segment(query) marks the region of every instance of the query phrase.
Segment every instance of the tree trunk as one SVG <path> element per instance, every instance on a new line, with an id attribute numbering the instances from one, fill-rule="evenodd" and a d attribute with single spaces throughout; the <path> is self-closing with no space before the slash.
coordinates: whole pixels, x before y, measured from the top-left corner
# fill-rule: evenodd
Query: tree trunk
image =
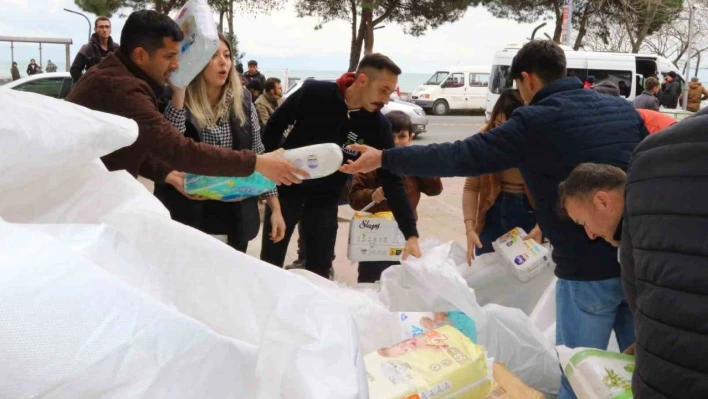
<path id="1" fill-rule="evenodd" d="M 563 23 L 563 14 L 562 9 L 558 3 L 558 1 L 553 0 L 554 11 L 556 16 L 555 27 L 553 38 L 553 42 L 560 44 L 562 35 Z"/>
<path id="2" fill-rule="evenodd" d="M 234 17 L 233 12 L 233 1 L 229 1 L 229 4 L 227 14 L 227 19 L 229 30 L 229 34 L 230 32 L 232 39 L 235 35 L 233 21 Z"/>
<path id="3" fill-rule="evenodd" d="M 587 24 L 589 20 L 591 13 L 590 9 L 591 5 L 591 2 L 588 2 L 585 8 L 577 31 L 577 36 L 573 48 L 576 51 L 578 51 L 582 45 L 582 42 L 587 32 Z"/>
<path id="4" fill-rule="evenodd" d="M 637 53 L 639 52 L 644 41 L 648 34 L 649 29 L 652 23 L 655 18 L 658 11 L 660 5 L 655 5 L 653 9 L 648 9 L 645 17 L 643 21 L 643 25 L 641 30 L 637 34 L 632 43 L 632 53 Z"/>
<path id="5" fill-rule="evenodd" d="M 223 35 L 224 30 L 223 28 L 223 24 L 225 12 L 225 11 L 223 8 L 219 10 L 219 22 L 218 29 Z"/>
<path id="6" fill-rule="evenodd" d="M 367 55 L 373 53 L 374 39 L 373 11 L 370 9 L 363 9 L 362 12 L 362 23 L 366 23 L 366 33 L 364 39 L 365 46 L 364 47 L 364 53 Z"/>
<path id="7" fill-rule="evenodd" d="M 357 69 L 361 54 L 365 32 L 365 24 L 363 20 L 359 22 L 358 32 L 357 29 L 357 16 L 358 10 L 356 0 L 350 0 L 350 5 L 352 13 L 352 34 L 350 50 L 350 58 L 348 71 L 353 73 Z"/>
<path id="8" fill-rule="evenodd" d="M 701 60 L 701 52 L 698 52 L 696 55 L 697 59 L 695 69 L 695 75 L 693 76 L 698 76 L 699 68 Z"/>

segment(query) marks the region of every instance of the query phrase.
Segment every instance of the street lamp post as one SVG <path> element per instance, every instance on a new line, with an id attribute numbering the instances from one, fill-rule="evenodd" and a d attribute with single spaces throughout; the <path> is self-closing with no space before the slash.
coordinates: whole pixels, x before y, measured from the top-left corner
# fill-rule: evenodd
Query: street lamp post
<path id="1" fill-rule="evenodd" d="M 688 85 L 689 81 L 688 77 L 690 73 L 691 56 L 692 36 L 691 38 L 692 32 L 694 11 L 695 5 L 689 3 L 689 14 L 688 37 L 688 44 L 686 54 L 686 70 L 684 78 L 685 79 L 686 89 L 683 95 L 683 110 L 687 110 L 688 100 Z"/>
<path id="2" fill-rule="evenodd" d="M 85 15 L 81 13 L 65 8 L 63 10 L 67 12 L 82 16 L 83 17 L 85 18 L 88 24 L 89 28 L 88 40 L 90 43 L 91 37 L 91 23 L 88 17 Z"/>

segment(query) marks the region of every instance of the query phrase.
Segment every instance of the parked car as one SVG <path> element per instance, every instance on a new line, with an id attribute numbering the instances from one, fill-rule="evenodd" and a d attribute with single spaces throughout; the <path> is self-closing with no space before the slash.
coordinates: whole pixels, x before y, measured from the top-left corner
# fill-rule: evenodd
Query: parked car
<path id="1" fill-rule="evenodd" d="M 381 111 L 384 114 L 395 110 L 405 112 L 411 119 L 414 130 L 413 134 L 417 136 L 425 132 L 428 124 L 428 119 L 424 110 L 418 105 L 408 102 L 400 100 L 394 92 L 391 97 L 389 103 L 384 106 Z M 299 89 L 306 81 L 315 80 L 335 82 L 336 79 L 332 78 L 320 79 L 310 77 L 303 80 L 299 80 L 286 91 L 282 96 L 286 98 Z"/>
<path id="2" fill-rule="evenodd" d="M 69 72 L 55 72 L 51 73 L 43 73 L 30 76 L 14 81 L 5 84 L 0 87 L 1 90 L 9 89 L 36 93 L 59 99 L 64 99 L 69 93 L 72 87 L 73 83 L 71 76 Z"/>

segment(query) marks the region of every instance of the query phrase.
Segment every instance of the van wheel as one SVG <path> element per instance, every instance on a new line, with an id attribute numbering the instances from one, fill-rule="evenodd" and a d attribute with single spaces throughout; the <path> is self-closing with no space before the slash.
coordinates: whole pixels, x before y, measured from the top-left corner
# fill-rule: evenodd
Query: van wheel
<path id="1" fill-rule="evenodd" d="M 435 115 L 441 116 L 446 115 L 449 111 L 449 107 L 448 103 L 444 100 L 437 100 L 433 105 L 432 109 L 432 113 Z"/>

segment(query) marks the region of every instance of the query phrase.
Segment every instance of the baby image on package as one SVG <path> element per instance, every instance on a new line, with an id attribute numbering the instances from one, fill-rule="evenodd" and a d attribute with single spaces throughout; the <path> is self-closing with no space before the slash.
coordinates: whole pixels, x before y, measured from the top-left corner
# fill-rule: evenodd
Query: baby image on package
<path id="1" fill-rule="evenodd" d="M 398 314 L 400 325 L 402 326 L 403 332 L 401 339 L 408 339 L 416 337 L 423 334 L 428 331 L 437 329 L 445 325 L 452 326 L 461 332 L 470 339 L 473 343 L 477 343 L 476 330 L 476 325 L 473 319 L 462 312 L 457 311 L 439 312 L 401 312 Z"/>
<path id="2" fill-rule="evenodd" d="M 445 325 L 435 330 L 426 332 L 387 348 L 382 348 L 364 357 L 369 383 L 370 398 L 380 399 L 444 399 L 483 399 L 491 390 L 491 382 L 485 353 L 482 347 L 475 344 L 465 335 L 452 326 Z"/>

